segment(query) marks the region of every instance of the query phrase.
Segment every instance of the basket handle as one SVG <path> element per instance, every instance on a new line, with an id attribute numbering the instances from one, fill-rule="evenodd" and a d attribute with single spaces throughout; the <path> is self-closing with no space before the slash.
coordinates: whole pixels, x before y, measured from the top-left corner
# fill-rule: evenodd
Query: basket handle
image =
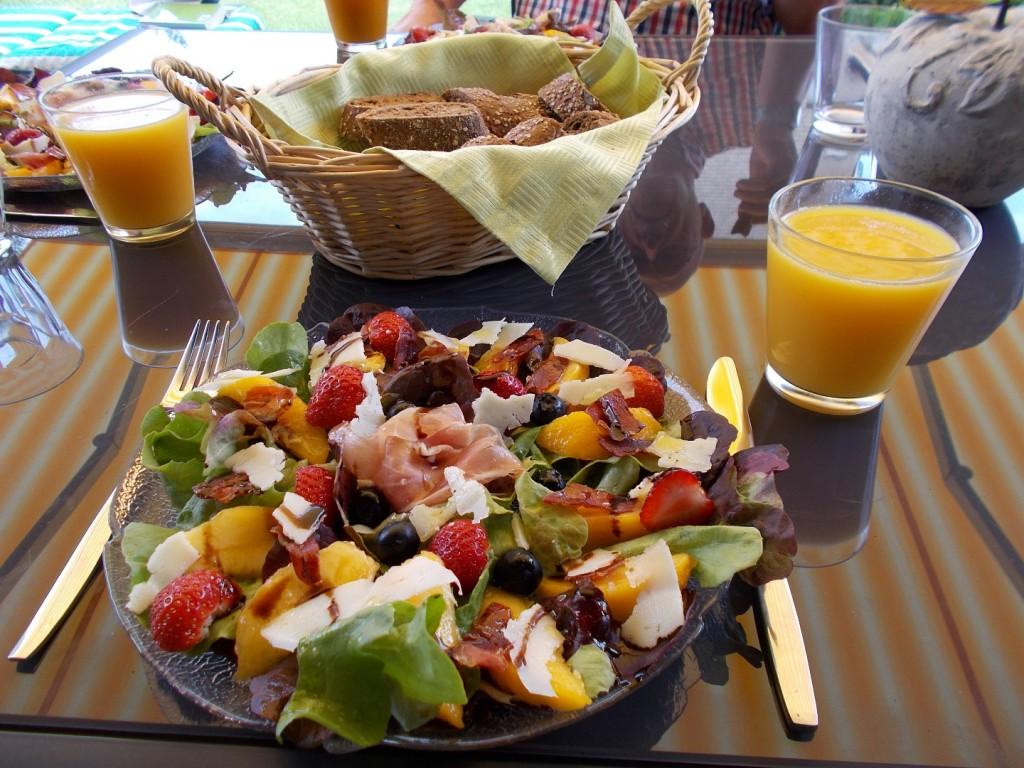
<path id="1" fill-rule="evenodd" d="M 274 148 L 252 123 L 260 120 L 252 111 L 243 92 L 224 83 L 212 74 L 181 59 L 171 56 L 160 56 L 151 63 L 154 74 L 161 79 L 168 91 L 180 101 L 191 108 L 202 118 L 213 125 L 224 135 L 249 150 L 258 167 L 267 167 L 266 151 Z M 218 103 L 213 103 L 186 81 L 186 77 L 217 93 Z"/>
<path id="2" fill-rule="evenodd" d="M 665 79 L 665 87 L 670 85 L 676 80 L 682 77 L 685 90 L 691 91 L 695 88 L 714 30 L 714 20 L 711 7 L 711 0 L 688 0 L 688 5 L 692 5 L 697 9 L 698 27 L 688 58 L 671 72 Z M 657 11 L 674 4 L 678 0 L 643 0 L 625 20 L 633 31 L 644 21 Z"/>

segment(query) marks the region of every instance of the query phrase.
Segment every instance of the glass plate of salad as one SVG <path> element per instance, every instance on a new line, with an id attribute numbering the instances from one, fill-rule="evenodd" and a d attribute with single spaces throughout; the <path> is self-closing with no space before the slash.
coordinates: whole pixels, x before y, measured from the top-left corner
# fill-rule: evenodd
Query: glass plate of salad
<path id="1" fill-rule="evenodd" d="M 492 312 L 486 309 L 395 310 L 367 303 L 309 331 L 294 323 L 275 323 L 256 334 L 241 371 L 220 376 L 169 414 L 155 407 L 143 421 L 144 448 L 116 495 L 104 565 L 117 614 L 142 655 L 177 693 L 227 722 L 276 733 L 281 740 L 338 751 L 379 743 L 429 749 L 475 749 L 510 744 L 569 724 L 619 702 L 674 661 L 701 631 L 701 619 L 736 573 L 756 583 L 788 573 L 796 544 L 770 475 L 785 466 L 785 449 L 770 445 L 729 456 L 732 428 L 653 358 L 588 325 L 555 317 Z"/>

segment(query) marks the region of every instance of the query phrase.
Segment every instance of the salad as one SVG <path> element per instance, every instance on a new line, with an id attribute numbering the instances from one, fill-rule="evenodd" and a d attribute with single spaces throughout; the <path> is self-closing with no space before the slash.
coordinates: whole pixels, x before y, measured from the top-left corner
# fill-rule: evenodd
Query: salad
<path id="1" fill-rule="evenodd" d="M 57 141 L 38 101 L 38 95 L 49 86 L 63 82 L 62 73 L 53 74 L 39 69 L 24 71 L 0 68 L 0 160 L 0 174 L 11 177 L 59 175 L 72 173 L 70 161 Z"/>
<path id="2" fill-rule="evenodd" d="M 325 338 L 312 344 L 298 323 L 274 323 L 258 332 L 246 354 L 245 368 L 221 372 L 168 413 L 157 405 L 144 417 L 142 464 L 159 473 L 178 514 L 176 528 L 133 522 L 124 528 L 120 546 L 133 583 L 127 605 L 161 648 L 174 654 L 231 653 L 237 680 L 249 683 L 252 712 L 275 724 L 278 738 L 309 745 L 337 735 L 361 746 L 379 743 L 393 725 L 410 732 L 435 720 L 454 730 L 472 726 L 472 697 L 489 697 L 504 706 L 581 710 L 635 678 L 680 630 L 697 591 L 721 585 L 737 575 L 756 584 L 788 574 L 796 541 L 771 476 L 787 466 L 784 447 L 762 446 L 728 455 L 735 429 L 710 410 L 678 414 L 671 380 L 653 357 L 641 351 L 622 356 L 606 336 L 581 323 L 565 321 L 550 328 L 498 319 L 439 330 L 427 328 L 410 309 L 365 304 L 353 306 L 329 325 Z"/>
<path id="3" fill-rule="evenodd" d="M 558 9 L 548 9 L 538 13 L 535 18 L 521 17 L 490 19 L 478 19 L 474 16 L 463 14 L 459 11 L 448 11 L 448 17 L 444 24 L 429 27 L 417 26 L 410 29 L 403 41 L 405 44 L 425 42 L 433 39 L 441 39 L 462 34 L 471 34 L 487 32 L 541 35 L 562 40 L 580 40 L 599 43 L 601 36 L 591 22 L 575 23 L 564 21 Z"/>

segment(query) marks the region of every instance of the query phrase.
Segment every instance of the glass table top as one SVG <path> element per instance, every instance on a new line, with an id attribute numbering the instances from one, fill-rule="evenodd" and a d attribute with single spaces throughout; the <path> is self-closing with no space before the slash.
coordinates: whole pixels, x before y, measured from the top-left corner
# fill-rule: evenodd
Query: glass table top
<path id="1" fill-rule="evenodd" d="M 791 467 L 777 483 L 796 524 L 804 561 L 836 561 L 828 567 L 798 567 L 790 578 L 814 677 L 821 726 L 810 740 L 790 739 L 782 725 L 764 666 L 749 591 L 738 587 L 711 617 L 693 652 L 624 702 L 582 723 L 498 753 L 452 757 L 453 762 L 654 763 L 744 765 L 1014 766 L 1024 762 L 1024 681 L 1018 662 L 1024 626 L 1020 453 L 1024 411 L 1019 382 L 1024 379 L 1024 195 L 977 212 L 986 233 L 982 245 L 881 409 L 861 417 L 835 420 L 800 411 L 779 400 L 763 382 L 765 223 L 769 196 L 790 179 L 829 174 L 876 175 L 877 169 L 866 148 L 822 144 L 809 129 L 804 87 L 810 40 L 715 39 L 702 74 L 702 102 L 696 117 L 661 145 L 612 234 L 584 249 L 552 288 L 516 260 L 455 277 L 396 282 L 360 278 L 318 256 L 280 195 L 220 141 L 195 159 L 201 228 L 180 242 L 192 258 L 213 260 L 246 323 L 246 339 L 270 320 L 295 319 L 310 327 L 361 301 L 416 307 L 489 307 L 496 313 L 544 313 L 580 319 L 613 333 L 632 348 L 646 348 L 699 390 L 714 359 L 726 354 L 736 359 L 758 442 L 782 442 L 791 449 Z M 80 370 L 50 393 L 0 410 L 6 500 L 0 511 L 0 645 L 12 646 L 95 513 L 137 454 L 140 418 L 166 387 L 170 371 L 136 365 L 121 352 L 117 278 L 111 264 L 130 256 L 98 231 L 83 194 L 16 195 L 7 200 L 18 251 L 86 352 Z M 217 723 L 180 699 L 142 662 L 118 623 L 99 573 L 39 661 L 0 666 L 0 730 L 19 755 L 48 744 L 56 762 L 102 755 L 104 747 L 142 756 L 156 744 L 170 756 L 280 762 L 318 759 Z M 149 30 L 108 46 L 76 69 L 144 67 L 158 53 L 174 53 L 231 78 L 236 85 L 262 85 L 335 56 L 330 36 L 298 33 L 234 34 Z M 682 38 L 642 40 L 641 54 L 678 59 L 688 50 Z M 794 105 L 782 120 L 757 121 L 759 98 Z M 405 756 L 380 749 L 343 759 L 387 762 Z M 188 275 L 174 289 L 187 301 Z"/>

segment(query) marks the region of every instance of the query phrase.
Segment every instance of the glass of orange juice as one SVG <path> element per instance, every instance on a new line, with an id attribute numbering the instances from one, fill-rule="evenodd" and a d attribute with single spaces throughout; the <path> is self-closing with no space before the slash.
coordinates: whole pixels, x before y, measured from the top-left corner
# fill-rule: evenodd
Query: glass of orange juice
<path id="1" fill-rule="evenodd" d="M 785 399 L 815 411 L 840 415 L 866 412 L 879 405 L 978 246 L 982 233 L 980 222 L 964 207 L 935 193 L 904 184 L 870 179 L 818 178 L 795 183 L 778 191 L 770 201 L 767 264 L 767 381 Z"/>
<path id="2" fill-rule="evenodd" d="M 388 0 L 325 0 L 326 9 L 338 48 L 343 53 L 351 54 L 370 49 L 383 48 L 386 44 Z"/>
<path id="3" fill-rule="evenodd" d="M 150 73 L 109 73 L 72 79 L 45 90 L 39 100 L 109 236 L 126 242 L 148 242 L 166 239 L 187 229 L 195 220 L 194 191 L 188 110 Z"/>

